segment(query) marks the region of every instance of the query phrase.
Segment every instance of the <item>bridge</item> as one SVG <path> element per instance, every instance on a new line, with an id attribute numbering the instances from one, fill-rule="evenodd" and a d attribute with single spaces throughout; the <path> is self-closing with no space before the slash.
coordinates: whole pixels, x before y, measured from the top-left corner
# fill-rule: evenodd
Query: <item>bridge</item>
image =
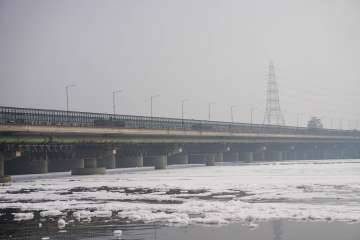
<path id="1" fill-rule="evenodd" d="M 106 168 L 153 166 L 157 169 L 163 169 L 169 164 L 177 164 L 200 163 L 212 166 L 217 162 L 283 160 L 360 158 L 360 132 L 355 130 L 315 129 L 300 127 L 254 124 L 184 119 L 137 116 L 100 113 L 6 107 L 0 107 L 0 182 L 10 181 L 9 175 L 17 174 L 40 173 L 71 170 L 73 174 L 99 174 L 104 173 Z"/>

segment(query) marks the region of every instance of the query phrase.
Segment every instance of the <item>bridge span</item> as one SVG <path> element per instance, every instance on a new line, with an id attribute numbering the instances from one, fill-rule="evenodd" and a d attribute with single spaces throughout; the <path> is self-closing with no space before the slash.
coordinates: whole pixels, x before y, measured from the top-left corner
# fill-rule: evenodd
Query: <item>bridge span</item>
<path id="1" fill-rule="evenodd" d="M 203 163 L 209 165 L 224 161 L 255 161 L 278 160 L 360 158 L 360 132 L 356 131 L 329 129 L 312 129 L 301 127 L 282 126 L 212 121 L 137 116 L 54 110 L 0 107 L 0 182 L 8 181 L 11 174 L 37 173 L 44 173 L 50 171 L 67 171 L 72 170 L 72 174 L 89 174 L 104 173 L 106 168 L 153 166 L 157 169 L 166 168 L 167 164 Z"/>

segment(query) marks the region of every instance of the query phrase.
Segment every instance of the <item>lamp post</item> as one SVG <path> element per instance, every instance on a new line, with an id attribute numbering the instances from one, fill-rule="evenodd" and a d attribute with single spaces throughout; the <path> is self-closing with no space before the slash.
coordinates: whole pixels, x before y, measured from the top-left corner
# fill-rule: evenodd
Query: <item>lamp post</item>
<path id="1" fill-rule="evenodd" d="M 233 111 L 234 108 L 238 106 L 235 105 L 231 105 L 233 106 L 230 106 L 230 114 L 231 122 L 234 122 L 234 118 Z"/>
<path id="2" fill-rule="evenodd" d="M 157 94 L 150 97 L 150 117 L 153 117 L 153 99 L 160 96 L 161 95 Z"/>
<path id="3" fill-rule="evenodd" d="M 116 99 L 116 94 L 119 93 L 123 92 L 121 91 L 123 90 L 114 90 L 112 93 L 113 107 L 113 113 L 115 116 L 116 112 L 116 100 L 115 97 Z"/>
<path id="4" fill-rule="evenodd" d="M 183 121 L 184 117 L 184 103 L 190 100 L 188 99 L 184 99 L 182 100 L 181 101 L 181 118 Z"/>
<path id="5" fill-rule="evenodd" d="M 253 107 L 253 108 L 250 109 L 250 123 L 252 126 L 253 122 L 254 116 L 253 118 L 254 114 L 254 111 L 257 111 L 258 109 Z"/>
<path id="6" fill-rule="evenodd" d="M 76 87 L 76 85 L 74 84 L 69 84 L 71 85 L 67 85 L 65 86 L 66 92 L 66 110 L 68 113 L 69 109 L 69 89 L 72 87 Z"/>
<path id="7" fill-rule="evenodd" d="M 190 100 L 188 99 L 184 99 L 182 100 L 181 101 L 181 114 L 182 128 L 184 127 L 184 103 Z"/>
<path id="8" fill-rule="evenodd" d="M 211 118 L 211 106 L 215 104 L 215 102 L 209 102 L 208 105 L 208 119 L 210 122 Z"/>

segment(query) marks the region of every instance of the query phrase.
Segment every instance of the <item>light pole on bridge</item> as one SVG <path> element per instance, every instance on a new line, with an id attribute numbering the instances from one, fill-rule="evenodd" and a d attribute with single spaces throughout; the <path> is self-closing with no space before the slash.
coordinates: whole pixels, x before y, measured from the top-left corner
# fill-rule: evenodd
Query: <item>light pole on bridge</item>
<path id="1" fill-rule="evenodd" d="M 236 105 L 232 105 L 231 107 L 230 105 L 230 114 L 231 122 L 235 122 L 234 121 L 233 109 L 237 107 Z"/>
<path id="2" fill-rule="evenodd" d="M 252 125 L 254 121 L 254 111 L 258 111 L 258 109 L 254 107 L 253 107 L 251 108 L 250 109 L 250 124 Z"/>
<path id="3" fill-rule="evenodd" d="M 184 99 L 182 100 L 181 101 L 181 118 L 183 121 L 184 117 L 184 103 L 190 100 L 188 99 Z"/>
<path id="4" fill-rule="evenodd" d="M 184 127 L 184 103 L 190 100 L 188 99 L 184 99 L 182 100 L 181 101 L 181 114 L 182 128 Z"/>
<path id="5" fill-rule="evenodd" d="M 74 84 L 69 84 L 71 85 L 67 85 L 65 86 L 66 92 L 66 110 L 68 113 L 69 109 L 69 89 L 72 87 L 76 87 L 76 85 Z"/>
<path id="6" fill-rule="evenodd" d="M 150 97 L 150 117 L 153 117 L 153 99 L 157 97 L 161 97 L 159 96 L 161 95 L 157 94 Z"/>
<path id="7" fill-rule="evenodd" d="M 114 90 L 112 93 L 113 107 L 113 113 L 115 116 L 116 112 L 116 95 L 117 93 L 121 93 L 123 91 L 121 90 Z"/>
<path id="8" fill-rule="evenodd" d="M 211 118 L 211 106 L 215 104 L 215 102 L 209 102 L 208 105 L 208 119 L 210 122 Z"/>

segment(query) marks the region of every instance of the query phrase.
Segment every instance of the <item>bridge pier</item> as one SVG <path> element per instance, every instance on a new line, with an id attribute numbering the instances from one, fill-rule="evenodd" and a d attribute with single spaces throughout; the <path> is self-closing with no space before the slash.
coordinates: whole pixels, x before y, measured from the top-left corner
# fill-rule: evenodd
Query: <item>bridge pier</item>
<path id="1" fill-rule="evenodd" d="M 294 160 L 305 160 L 306 158 L 306 152 L 301 150 L 296 150 L 294 153 L 295 157 L 294 155 Z"/>
<path id="2" fill-rule="evenodd" d="M 254 160 L 257 161 L 264 161 L 266 160 L 266 156 L 264 151 L 258 151 L 254 152 Z"/>
<path id="3" fill-rule="evenodd" d="M 283 160 L 283 152 L 281 151 L 268 151 L 266 155 L 266 160 L 271 161 L 279 161 Z"/>
<path id="4" fill-rule="evenodd" d="M 116 150 L 108 149 L 110 150 L 105 150 L 103 155 L 102 155 L 100 159 L 98 159 L 98 165 L 106 168 L 107 169 L 112 169 L 116 168 Z"/>
<path id="5" fill-rule="evenodd" d="M 10 176 L 6 176 L 5 173 L 5 159 L 4 155 L 0 153 L 0 183 L 4 183 L 9 182 L 11 181 L 11 177 Z"/>
<path id="6" fill-rule="evenodd" d="M 48 157 L 47 152 L 43 152 L 39 153 L 34 153 L 30 155 L 30 165 L 31 173 L 38 174 L 44 173 L 48 173 Z"/>
<path id="7" fill-rule="evenodd" d="M 226 162 L 235 162 L 239 161 L 239 152 L 228 151 L 230 152 L 225 152 L 223 155 L 223 160 Z"/>
<path id="8" fill-rule="evenodd" d="M 292 150 L 284 152 L 283 158 L 285 159 L 283 160 L 296 160 L 296 154 L 294 150 Z"/>
<path id="9" fill-rule="evenodd" d="M 125 168 L 139 167 L 143 167 L 144 166 L 144 162 L 143 155 L 140 153 L 135 153 L 131 154 L 117 155 L 117 161 L 118 167 Z"/>
<path id="10" fill-rule="evenodd" d="M 216 158 L 216 154 L 212 153 L 208 153 L 210 154 L 206 154 L 206 166 L 215 166 Z"/>
<path id="11" fill-rule="evenodd" d="M 10 176 L 6 176 L 5 173 L 5 168 L 4 170 L 5 162 L 5 157 L 1 152 L 0 154 L 0 183 L 4 183 L 9 182 L 11 181 L 11 177 Z"/>
<path id="12" fill-rule="evenodd" d="M 76 167 L 71 170 L 71 174 L 74 175 L 90 175 L 101 174 L 105 174 L 105 168 L 103 167 L 97 167 L 97 159 L 94 157 L 89 157 L 85 158 L 78 159 L 75 161 L 75 165 Z"/>
<path id="13" fill-rule="evenodd" d="M 156 156 L 152 157 L 154 158 L 154 166 L 156 170 L 165 169 L 167 168 L 167 156 L 165 155 L 159 155 L 161 156 Z"/>
<path id="14" fill-rule="evenodd" d="M 205 164 L 206 162 L 206 156 L 203 154 L 195 153 L 197 154 L 190 154 L 189 157 L 189 163 L 194 164 Z"/>
<path id="15" fill-rule="evenodd" d="M 169 156 L 168 157 L 168 165 L 179 164 L 188 164 L 189 162 L 189 155 L 185 153 L 180 153 L 178 154 L 173 155 Z"/>
<path id="16" fill-rule="evenodd" d="M 215 162 L 224 162 L 224 153 L 222 152 L 219 152 L 215 153 Z"/>
<path id="17" fill-rule="evenodd" d="M 245 162 L 250 162 L 254 160 L 254 153 L 252 152 L 240 152 L 239 155 L 239 160 Z"/>

